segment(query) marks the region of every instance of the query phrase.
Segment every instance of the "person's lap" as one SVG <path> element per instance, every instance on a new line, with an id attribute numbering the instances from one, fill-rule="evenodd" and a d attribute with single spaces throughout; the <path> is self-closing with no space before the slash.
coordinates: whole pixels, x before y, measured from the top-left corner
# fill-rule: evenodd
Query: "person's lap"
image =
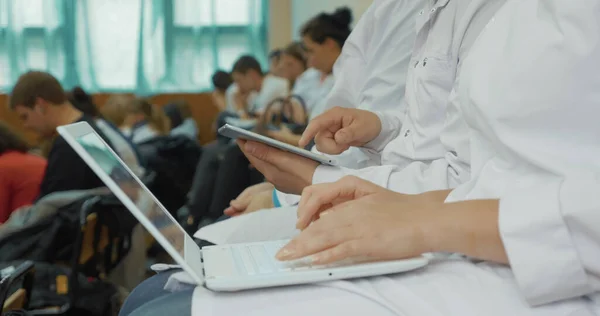
<path id="1" fill-rule="evenodd" d="M 183 291 L 171 293 L 154 299 L 139 307 L 130 314 L 130 316 L 161 316 L 165 315 L 188 316 L 192 316 L 192 298 L 194 289 L 191 289 Z"/>
<path id="2" fill-rule="evenodd" d="M 119 315 L 122 316 L 132 315 L 132 313 L 144 305 L 157 299 L 172 294 L 163 288 L 172 274 L 181 270 L 174 269 L 169 271 L 163 272 L 147 279 L 138 285 L 129 295 L 121 308 Z"/>
<path id="3" fill-rule="evenodd" d="M 519 293 L 509 268 L 484 264 L 476 265 L 469 262 L 453 260 L 455 261 L 435 263 L 424 269 L 403 274 L 362 279 L 351 281 L 338 281 L 314 285 L 264 289 L 232 293 L 217 293 L 201 288 L 195 289 L 192 306 L 192 315 L 362 315 L 366 314 L 381 315 L 457 315 L 465 316 L 494 315 L 552 316 L 557 315 L 593 315 L 586 300 L 578 299 L 534 308 L 530 308 Z"/>

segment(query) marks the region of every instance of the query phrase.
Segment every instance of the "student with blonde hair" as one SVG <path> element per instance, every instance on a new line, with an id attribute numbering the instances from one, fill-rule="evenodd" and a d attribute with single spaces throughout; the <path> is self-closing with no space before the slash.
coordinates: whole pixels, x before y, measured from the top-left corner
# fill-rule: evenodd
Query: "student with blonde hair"
<path id="1" fill-rule="evenodd" d="M 155 137 L 169 134 L 171 124 L 169 119 L 164 112 L 155 105 L 151 104 L 148 100 L 140 98 L 136 98 L 125 104 L 125 115 L 123 123 L 121 127 L 125 134 L 129 136 L 134 144 L 138 144 L 151 139 Z"/>

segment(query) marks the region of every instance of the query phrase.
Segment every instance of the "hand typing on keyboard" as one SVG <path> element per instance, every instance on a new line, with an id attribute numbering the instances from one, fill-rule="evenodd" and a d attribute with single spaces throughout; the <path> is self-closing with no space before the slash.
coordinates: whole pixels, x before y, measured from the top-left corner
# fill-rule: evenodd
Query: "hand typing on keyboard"
<path id="1" fill-rule="evenodd" d="M 302 258 L 290 261 L 280 261 L 275 258 L 277 252 L 289 241 L 275 241 L 266 243 L 236 246 L 231 248 L 232 254 L 236 260 L 235 261 L 240 263 L 237 268 L 240 274 L 254 275 L 261 274 L 269 274 L 283 272 L 301 271 L 318 268 L 328 268 L 332 267 L 352 264 L 354 261 L 347 260 L 333 264 L 320 266 L 314 265 L 309 257 Z"/>

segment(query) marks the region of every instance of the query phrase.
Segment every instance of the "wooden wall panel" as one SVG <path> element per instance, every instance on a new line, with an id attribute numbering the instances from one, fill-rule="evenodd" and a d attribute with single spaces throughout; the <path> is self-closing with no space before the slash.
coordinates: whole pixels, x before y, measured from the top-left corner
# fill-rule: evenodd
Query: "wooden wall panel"
<path id="1" fill-rule="evenodd" d="M 198 125 L 199 129 L 199 139 L 200 143 L 205 144 L 215 139 L 214 131 L 212 128 L 213 123 L 219 111 L 212 101 L 210 93 L 203 93 L 201 94 L 163 94 L 154 96 L 149 99 L 156 105 L 163 106 L 173 101 L 183 100 L 189 103 L 192 111 L 192 114 Z M 35 145 L 39 143 L 39 139 L 34 133 L 24 130 L 15 114 L 8 110 L 8 95 L 0 95 L 0 121 L 5 122 L 12 127 L 19 133 L 23 135 L 30 143 Z M 102 106 L 110 96 L 110 94 L 95 94 L 93 97 L 96 104 L 101 108 Z"/>

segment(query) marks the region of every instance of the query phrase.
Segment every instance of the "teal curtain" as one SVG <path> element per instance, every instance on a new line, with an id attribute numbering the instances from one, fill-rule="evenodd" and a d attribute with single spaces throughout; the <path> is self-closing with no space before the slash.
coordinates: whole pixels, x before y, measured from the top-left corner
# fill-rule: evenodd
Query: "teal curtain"
<path id="1" fill-rule="evenodd" d="M 48 71 L 55 75 L 67 89 L 78 85 L 90 92 L 133 92 L 139 95 L 174 92 L 200 92 L 211 88 L 210 76 L 217 69 L 230 70 L 234 61 L 242 54 L 253 54 L 266 66 L 268 0 L 0 0 L 0 88 L 0 92 L 9 92 L 20 74 L 32 69 Z"/>

